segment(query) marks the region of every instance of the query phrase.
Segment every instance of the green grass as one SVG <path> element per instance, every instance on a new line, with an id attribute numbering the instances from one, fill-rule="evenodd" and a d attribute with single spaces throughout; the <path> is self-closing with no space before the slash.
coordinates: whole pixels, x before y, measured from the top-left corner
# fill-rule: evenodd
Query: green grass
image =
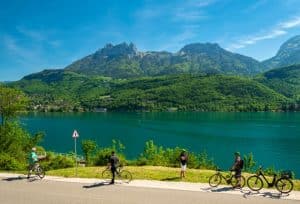
<path id="1" fill-rule="evenodd" d="M 153 166 L 127 166 L 123 168 L 131 172 L 133 176 L 133 179 L 149 180 L 170 181 L 180 181 L 200 183 L 208 183 L 208 178 L 216 172 L 213 170 L 191 169 L 188 169 L 186 173 L 186 178 L 180 179 L 179 175 L 180 169 L 178 168 L 161 167 Z M 107 167 L 78 167 L 78 177 L 85 178 L 101 178 L 101 172 Z M 47 175 L 69 177 L 75 177 L 75 168 L 68 168 L 66 169 L 52 170 L 47 172 Z M 294 186 L 294 190 L 300 190 L 300 180 L 293 180 Z M 247 179 L 251 174 L 247 173 L 242 173 Z M 228 174 L 228 172 L 223 172 L 224 175 Z M 269 182 L 272 179 L 269 177 Z M 268 185 L 264 184 L 264 186 L 265 187 Z M 222 183 L 225 184 L 224 180 Z"/>

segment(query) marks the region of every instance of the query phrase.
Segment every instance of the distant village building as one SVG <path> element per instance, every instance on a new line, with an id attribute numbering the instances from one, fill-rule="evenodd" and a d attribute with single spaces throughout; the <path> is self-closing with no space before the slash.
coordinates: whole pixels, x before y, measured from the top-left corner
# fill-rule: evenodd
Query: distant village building
<path id="1" fill-rule="evenodd" d="M 94 112 L 107 112 L 107 108 L 96 108 L 95 107 Z"/>

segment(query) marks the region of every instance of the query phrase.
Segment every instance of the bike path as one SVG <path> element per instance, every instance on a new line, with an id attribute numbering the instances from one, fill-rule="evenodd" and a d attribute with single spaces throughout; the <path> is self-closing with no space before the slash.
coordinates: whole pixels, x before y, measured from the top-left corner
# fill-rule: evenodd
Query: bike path
<path id="1" fill-rule="evenodd" d="M 249 198 L 253 197 L 258 198 L 260 197 L 265 199 L 265 198 L 290 201 L 300 201 L 300 191 L 293 191 L 288 194 L 280 194 L 277 190 L 273 189 L 263 189 L 258 192 L 254 192 L 246 187 L 242 189 L 233 189 L 229 186 L 221 185 L 215 188 L 210 187 L 207 183 L 198 183 L 182 182 L 164 181 L 142 180 L 134 180 L 129 183 L 123 183 L 120 181 L 116 180 L 116 186 L 133 187 L 145 188 L 160 189 L 174 190 L 185 191 L 204 192 L 220 194 L 234 195 L 238 195 L 244 198 Z M 108 180 L 89 178 L 68 178 L 52 176 L 45 176 L 44 180 L 49 181 L 53 181 L 71 183 L 78 183 L 83 184 L 84 187 L 89 188 L 93 188 L 93 187 L 109 185 L 109 181 Z M 0 177 L 3 180 L 18 180 L 25 179 L 26 176 L 22 174 L 0 173 Z M 32 177 L 31 179 L 38 181 L 39 178 Z"/>

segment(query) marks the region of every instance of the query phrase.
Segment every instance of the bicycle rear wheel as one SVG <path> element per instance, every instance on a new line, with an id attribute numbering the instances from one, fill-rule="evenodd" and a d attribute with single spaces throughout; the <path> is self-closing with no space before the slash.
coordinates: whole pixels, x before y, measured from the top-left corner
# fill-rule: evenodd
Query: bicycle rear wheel
<path id="1" fill-rule="evenodd" d="M 45 175 L 45 171 L 43 170 L 41 166 L 38 166 L 36 169 L 36 175 L 37 175 L 41 178 L 39 179 L 43 179 Z"/>
<path id="2" fill-rule="evenodd" d="M 120 178 L 122 181 L 123 182 L 129 183 L 132 179 L 132 175 L 129 171 L 125 170 L 122 170 L 120 173 Z"/>
<path id="3" fill-rule="evenodd" d="M 233 187 L 237 187 L 238 181 L 238 179 L 237 178 L 233 176 L 231 180 L 231 184 Z M 240 182 L 240 187 L 243 188 L 245 186 L 246 180 L 244 176 L 241 176 L 240 179 L 241 179 Z"/>
<path id="4" fill-rule="evenodd" d="M 254 176 L 250 176 L 247 181 L 247 184 L 250 189 L 254 191 L 258 191 L 262 189 L 263 186 L 263 182 L 261 178 L 256 175 L 252 175 Z"/>
<path id="5" fill-rule="evenodd" d="M 110 169 L 104 169 L 106 170 L 102 171 L 102 178 L 105 179 L 111 179 L 112 177 L 112 173 Z"/>
<path id="6" fill-rule="evenodd" d="M 285 178 L 281 178 L 278 180 L 277 181 L 275 185 L 277 190 L 282 193 L 288 193 L 292 191 L 293 189 L 293 182 L 289 179 Z"/>
<path id="7" fill-rule="evenodd" d="M 209 185 L 212 187 L 216 187 L 220 184 L 222 179 L 221 175 L 217 173 L 217 174 L 212 175 L 209 179 Z"/>

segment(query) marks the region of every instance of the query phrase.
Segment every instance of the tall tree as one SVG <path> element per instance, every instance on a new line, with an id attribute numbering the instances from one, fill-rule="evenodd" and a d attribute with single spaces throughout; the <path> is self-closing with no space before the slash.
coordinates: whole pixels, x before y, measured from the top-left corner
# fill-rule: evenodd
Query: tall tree
<path id="1" fill-rule="evenodd" d="M 0 86 L 0 113 L 2 124 L 3 126 L 7 119 L 13 118 L 19 113 L 23 111 L 25 111 L 27 103 L 28 103 L 28 99 L 23 92 L 20 91 L 15 89 L 9 88 L 2 86 Z"/>

